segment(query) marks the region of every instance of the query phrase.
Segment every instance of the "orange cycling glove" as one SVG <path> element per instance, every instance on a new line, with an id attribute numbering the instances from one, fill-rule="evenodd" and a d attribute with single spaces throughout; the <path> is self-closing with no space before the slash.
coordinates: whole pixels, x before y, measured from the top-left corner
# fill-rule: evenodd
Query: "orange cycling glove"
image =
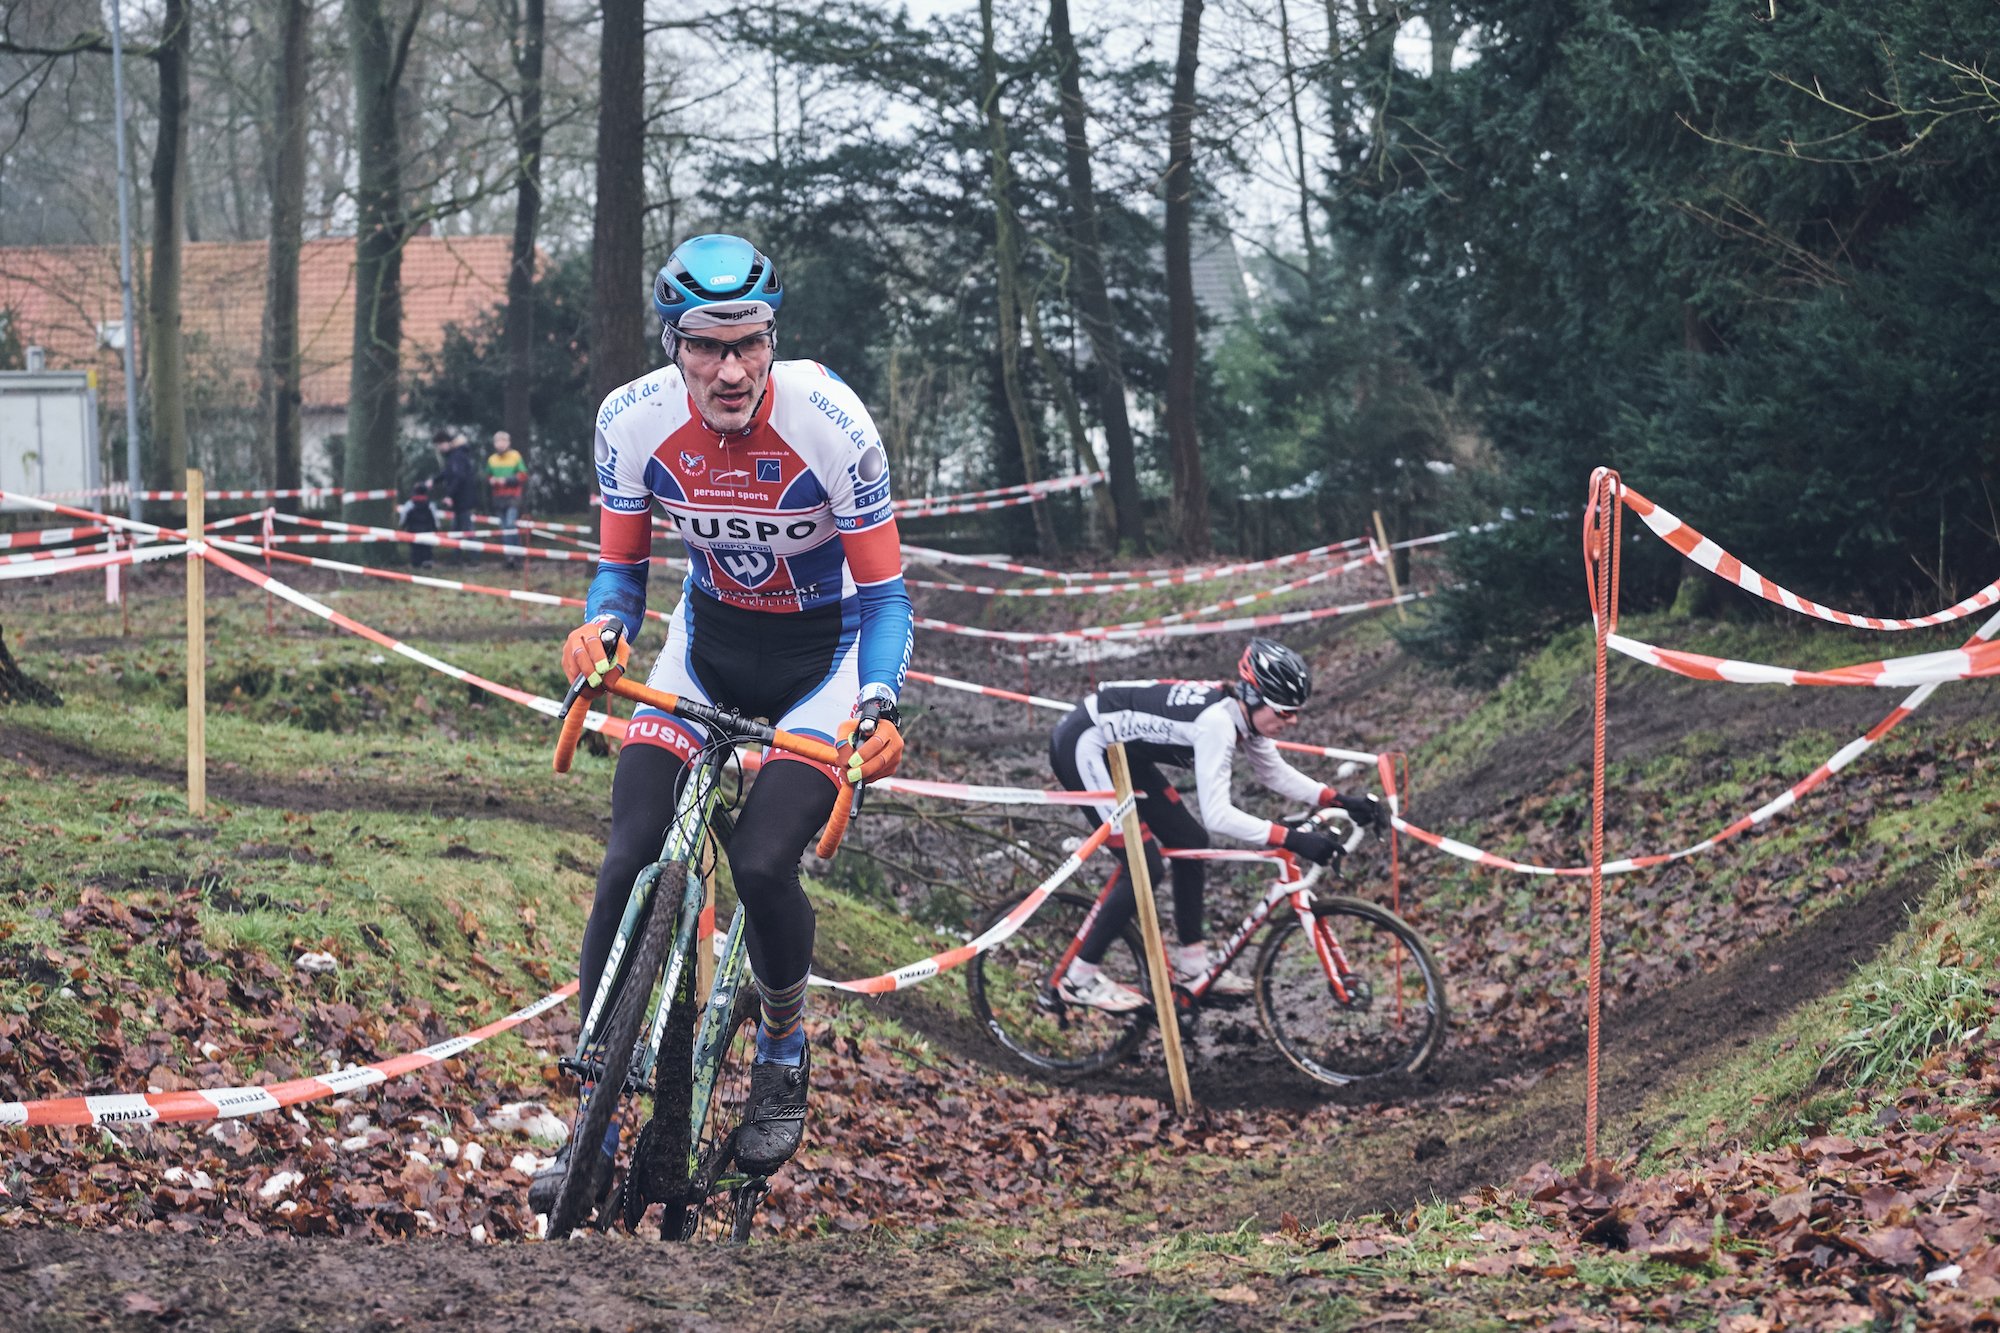
<path id="1" fill-rule="evenodd" d="M 837 743 L 847 754 L 846 779 L 851 785 L 893 775 L 897 771 L 903 751 L 903 740 L 894 722 L 885 717 L 877 719 L 873 734 L 852 748 L 859 721 L 852 718 L 841 723 L 837 732 Z"/>
<path id="2" fill-rule="evenodd" d="M 605 687 L 622 676 L 630 656 L 630 645 L 624 634 L 622 623 L 614 616 L 601 616 L 569 633 L 560 652 L 564 678 L 572 682 L 580 676 L 587 678 L 584 697 L 595 698 L 602 694 Z M 611 647 L 607 647 L 605 636 L 612 635 Z"/>

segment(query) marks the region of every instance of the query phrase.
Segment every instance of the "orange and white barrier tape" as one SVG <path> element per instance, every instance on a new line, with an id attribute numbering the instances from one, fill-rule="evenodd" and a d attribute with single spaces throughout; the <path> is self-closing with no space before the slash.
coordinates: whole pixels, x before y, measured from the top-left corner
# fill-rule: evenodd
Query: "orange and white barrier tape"
<path id="1" fill-rule="evenodd" d="M 561 702 L 486 679 L 435 657 L 350 618 L 277 579 L 241 563 L 212 543 L 199 548 L 203 558 L 259 587 L 343 629 L 449 677 L 555 718 L 561 712 Z M 602 713 L 589 712 L 585 726 L 623 739 L 626 723 Z"/>
<path id="2" fill-rule="evenodd" d="M 1196 623 L 1171 623 L 1050 632 L 1009 631 L 986 629 L 918 616 L 914 623 L 919 628 L 964 636 L 1016 643 L 1059 643 L 1195 636 L 1302 623 L 1376 610 L 1417 600 L 1430 595 L 1424 592 L 1412 592 L 1396 596 L 1330 607 Z"/>
<path id="3" fill-rule="evenodd" d="M 1034 503 L 1051 494 L 1085 488 L 1103 480 L 1103 473 L 1089 473 L 1026 484 L 1020 487 L 1000 489 L 1016 490 L 1020 493 L 997 498 L 960 501 L 952 497 L 914 498 L 896 503 L 897 517 L 901 519 L 916 519 L 973 513 Z"/>
<path id="4" fill-rule="evenodd" d="M 1881 660 L 1816 671 L 1721 658 L 1664 648 L 1614 633 L 1606 637 L 1607 646 L 1634 659 L 1688 678 L 1736 683 L 1842 687 L 1896 687 L 2000 676 L 2000 644 L 1982 642 L 1955 649 Z"/>
<path id="5" fill-rule="evenodd" d="M 68 544 L 103 535 L 108 530 L 100 524 L 62 528 L 51 528 L 0 534 L 0 550 Z"/>
<path id="6" fill-rule="evenodd" d="M 1238 575 L 1264 566 L 1259 562 L 1252 564 L 1230 565 L 1154 579 L 1113 583 L 1068 583 L 1045 587 L 1007 587 L 922 580 L 905 578 L 909 587 L 992 596 L 1043 598 L 1117 594 L 1193 584 Z M 1181 614 L 1181 618 L 1194 618 L 1315 584 L 1364 565 L 1381 563 L 1381 556 L 1372 554 L 1363 559 L 1349 561 L 1335 569 L 1294 580 L 1258 594 L 1230 600 Z M 1147 622 L 1135 622 L 1112 628 L 1131 628 Z"/>
<path id="7" fill-rule="evenodd" d="M 499 587 L 385 569 L 318 557 L 221 538 L 210 538 L 211 546 L 237 553 L 260 556 L 313 568 L 411 584 L 440 590 L 465 592 L 543 605 L 585 608 L 585 600 L 523 589 Z M 672 613 L 650 609 L 645 612 L 648 619 L 667 621 Z"/>
<path id="8" fill-rule="evenodd" d="M 1099 825 L 1061 864 L 1004 917 L 969 942 L 872 978 L 848 981 L 831 980 L 815 975 L 808 977 L 811 985 L 864 994 L 881 994 L 899 990 L 955 968 L 1011 937 L 1040 907 L 1054 890 L 1074 876 L 1090 856 L 1102 847 L 1112 833 L 1116 823 L 1134 803 L 1129 796 L 1117 806 L 1112 822 Z"/>
<path id="9" fill-rule="evenodd" d="M 0 581 L 44 577 L 151 561 L 186 554 L 189 548 L 186 544 L 152 545 L 118 551 L 110 549 L 108 543 L 102 553 L 47 552 L 26 556 L 11 557 L 10 560 L 33 561 L 37 563 L 0 563 Z"/>
<path id="10" fill-rule="evenodd" d="M 346 490 L 335 487 L 312 488 L 225 490 L 205 490 L 205 500 L 225 501 L 286 498 L 310 500 L 336 499 L 345 503 L 396 498 L 396 489 Z M 43 493 L 28 498 L 51 500 L 126 498 L 130 493 L 125 485 Z M 178 501 L 187 499 L 187 492 L 170 490 L 144 490 L 137 493 L 140 499 L 150 501 Z"/>
<path id="11" fill-rule="evenodd" d="M 1076 701 L 1067 701 L 969 682 L 912 669 L 905 674 L 908 681 L 1025 704 L 1046 710 L 1068 712 L 1076 706 Z M 1279 740 L 1274 743 L 1281 749 L 1328 758 L 1375 764 L 1380 756 L 1376 753 L 1291 741 Z"/>
<path id="12" fill-rule="evenodd" d="M 39 564 L 45 565 L 49 562 L 64 560 L 95 552 L 112 551 L 115 545 L 114 541 L 108 539 L 100 542 L 67 548 L 24 552 L 0 556 L 0 567 Z M 37 573 L 52 572 L 45 569 Z"/>
<path id="13" fill-rule="evenodd" d="M 1173 582 L 1193 582 L 1218 576 L 1212 571 L 1220 569 L 1235 573 L 1255 572 L 1313 560 L 1373 545 L 1372 538 L 1358 537 L 1276 557 L 1228 564 L 1107 571 L 1065 571 L 974 556 L 970 556 L 904 543 L 902 553 L 921 563 L 961 565 L 1066 582 L 1120 581 L 1164 579 Z"/>
<path id="14" fill-rule="evenodd" d="M 295 515 L 273 514 L 274 521 L 347 536 L 320 539 L 352 543 L 359 541 L 392 541 L 454 549 L 492 552 L 541 560 L 595 563 L 598 557 L 593 553 L 548 549 L 457 538 L 441 533 L 409 533 L 396 530 L 332 520 L 313 519 Z M 287 535 L 275 539 L 286 544 L 301 544 L 313 541 L 312 537 Z"/>
<path id="15" fill-rule="evenodd" d="M 1852 764 L 1921 707 L 1938 687 L 1935 682 L 1921 685 L 1863 735 L 1849 742 L 1805 777 L 1777 797 L 1690 846 L 1672 852 L 1633 857 L 1604 863 L 1603 874 L 1628 873 L 1677 861 L 1707 850 L 1761 825 L 1794 806 L 1797 801 Z M 1393 813 L 1394 827 L 1452 856 L 1481 865 L 1529 875 L 1586 877 L 1592 872 L 1588 866 L 1551 867 L 1517 861 L 1417 827 Z M 1987 644 L 2000 632 L 2000 615 L 1996 615 L 1979 629 L 1970 643 Z M 1390 796 L 1392 813 L 1399 809 L 1399 801 L 1386 766 L 1381 771 L 1384 789 Z"/>
<path id="16" fill-rule="evenodd" d="M 141 1094 L 89 1095 L 48 1100 L 0 1102 L 0 1127 L 109 1127 L 206 1121 L 258 1114 L 352 1092 L 455 1058 L 466 1050 L 541 1015 L 576 993 L 579 984 L 573 981 L 532 1004 L 463 1035 L 381 1061 L 270 1085 Z"/>
<path id="17" fill-rule="evenodd" d="M 1801 596 L 1763 576 L 1667 510 L 1627 486 L 1621 486 L 1622 502 L 1665 542 L 1694 563 L 1762 599 L 1815 618 L 1852 627 L 1880 631 L 1903 631 L 1930 627 L 1960 619 L 2000 603 L 2000 580 L 1990 583 L 1951 607 L 1916 618 L 1873 617 L 1836 610 Z"/>
<path id="18" fill-rule="evenodd" d="M 898 508 L 926 508 L 938 505 L 983 500 L 1001 497 L 1083 488 L 1101 483 L 1107 478 L 1103 470 L 966 492 L 930 496 L 907 497 L 896 502 Z"/>

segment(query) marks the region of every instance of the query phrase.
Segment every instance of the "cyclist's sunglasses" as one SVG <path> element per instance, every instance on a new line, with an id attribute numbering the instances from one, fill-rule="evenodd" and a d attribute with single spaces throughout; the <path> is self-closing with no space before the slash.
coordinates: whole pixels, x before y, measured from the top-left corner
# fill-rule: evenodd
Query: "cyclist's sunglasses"
<path id="1" fill-rule="evenodd" d="M 733 352 L 739 360 L 750 361 L 759 360 L 772 353 L 776 337 L 770 331 L 731 341 L 682 335 L 679 339 L 681 351 L 699 360 L 712 362 L 723 360 Z"/>

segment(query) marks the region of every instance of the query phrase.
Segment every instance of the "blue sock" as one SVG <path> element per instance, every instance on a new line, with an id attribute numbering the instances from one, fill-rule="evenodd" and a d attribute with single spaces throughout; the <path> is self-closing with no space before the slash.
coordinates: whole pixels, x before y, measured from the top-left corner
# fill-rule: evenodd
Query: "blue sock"
<path id="1" fill-rule="evenodd" d="M 770 1037 L 760 1022 L 756 1040 L 757 1052 L 756 1059 L 757 1063 L 776 1063 L 796 1066 L 802 1062 L 805 1049 L 805 1034 L 802 1027 L 796 1027 L 789 1035 L 778 1038 Z"/>

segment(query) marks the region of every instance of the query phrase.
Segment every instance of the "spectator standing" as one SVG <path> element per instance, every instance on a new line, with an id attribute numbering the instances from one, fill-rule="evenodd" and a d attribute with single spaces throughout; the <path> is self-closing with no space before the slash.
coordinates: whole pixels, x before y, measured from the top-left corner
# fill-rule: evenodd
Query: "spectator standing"
<path id="1" fill-rule="evenodd" d="M 428 482 L 417 482 L 411 497 L 398 510 L 398 529 L 410 533 L 435 533 L 437 529 L 436 517 L 430 503 L 430 489 Z M 410 565 L 414 568 L 429 568 L 432 562 L 432 547 L 425 543 L 411 543 L 409 550 Z"/>
<path id="2" fill-rule="evenodd" d="M 493 436 L 493 448 L 486 461 L 489 490 L 494 510 L 500 519 L 502 542 L 510 547 L 522 544 L 517 530 L 528 476 L 522 456 L 513 446 L 509 432 L 500 431 Z M 506 568 L 518 569 L 522 564 L 520 555 L 510 554 L 506 558 Z"/>
<path id="3" fill-rule="evenodd" d="M 458 533 L 470 533 L 476 502 L 477 475 L 472 453 L 464 433 L 439 430 L 433 434 L 433 444 L 439 458 L 439 471 L 431 482 L 432 495 L 453 507 L 452 529 Z M 456 549 L 452 563 L 463 564 L 466 558 L 463 549 Z"/>

